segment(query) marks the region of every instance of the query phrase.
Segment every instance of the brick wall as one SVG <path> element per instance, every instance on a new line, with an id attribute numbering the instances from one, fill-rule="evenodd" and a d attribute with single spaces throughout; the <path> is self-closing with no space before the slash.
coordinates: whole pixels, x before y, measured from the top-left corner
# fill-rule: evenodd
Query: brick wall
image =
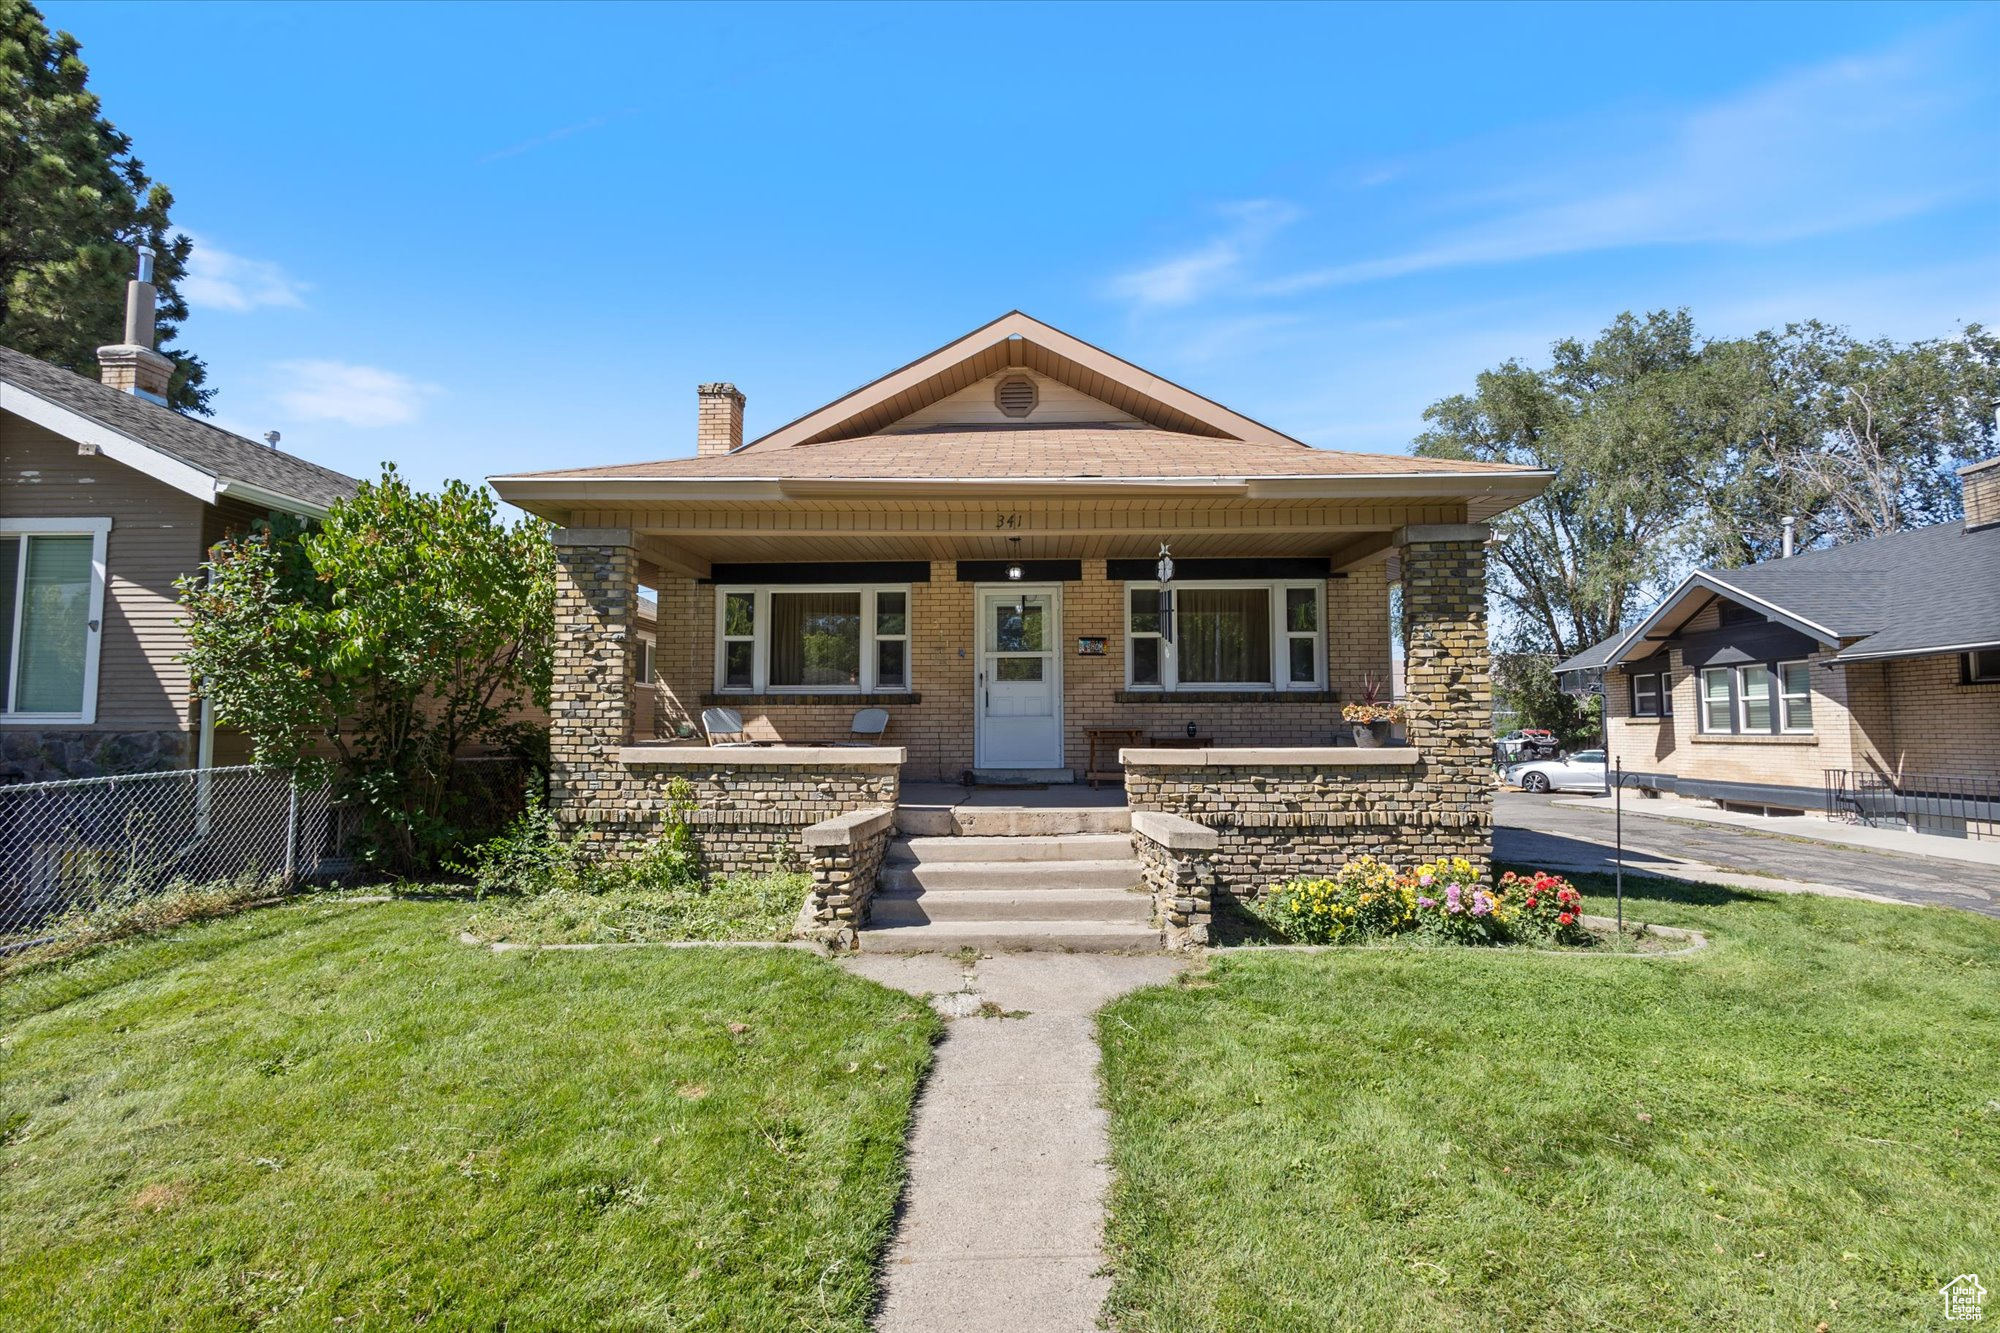
<path id="1" fill-rule="evenodd" d="M 1062 585 L 1059 656 L 1063 682 L 1064 764 L 1082 774 L 1088 758 L 1087 726 L 1130 726 L 1152 735 L 1182 735 L 1190 721 L 1219 745 L 1325 745 L 1342 729 L 1339 699 L 1353 699 L 1368 676 L 1386 681 L 1390 671 L 1389 596 L 1383 563 L 1367 565 L 1326 583 L 1328 681 L 1334 701 L 1176 699 L 1170 696 L 1142 703 L 1117 700 L 1125 686 L 1124 583 L 1106 580 L 1103 560 L 1086 560 L 1082 579 Z M 888 709 L 892 721 L 883 742 L 908 749 L 905 776 L 911 781 L 954 780 L 973 765 L 973 699 L 977 665 L 974 584 L 957 582 L 955 561 L 931 564 L 931 580 L 911 588 L 911 676 L 916 702 L 895 694 L 798 704 L 772 695 L 715 699 L 739 710 L 750 733 L 758 739 L 806 742 L 843 739 L 858 708 L 878 704 Z M 681 717 L 697 721 L 705 696 L 715 695 L 715 588 L 692 580 L 648 573 L 660 596 L 655 696 L 648 709 L 649 737 Z M 1103 637 L 1107 648 L 1101 658 L 1076 655 L 1076 641 L 1081 636 Z"/>
<path id="2" fill-rule="evenodd" d="M 1486 630 L 1483 532 L 1473 528 L 1449 528 L 1424 541 L 1416 530 L 1402 548 L 1409 737 L 1418 763 L 1294 765 L 1255 760 L 1211 763 L 1203 767 L 1130 765 L 1125 784 L 1130 808 L 1174 813 L 1216 830 L 1220 844 L 1210 860 L 1216 881 L 1238 895 L 1250 895 L 1297 874 L 1327 871 L 1358 855 L 1372 855 L 1402 866 L 1441 856 L 1464 856 L 1483 866 L 1490 864 L 1492 806 L 1490 656 Z"/>
<path id="3" fill-rule="evenodd" d="M 1673 717 L 1655 719 L 1632 716 L 1628 670 L 1607 670 L 1605 681 L 1608 755 L 1630 771 L 1704 782 L 1770 787 L 1770 804 L 1816 809 L 1827 769 L 2000 778 L 2000 686 L 1962 685 L 1957 655 L 1887 662 L 1827 665 L 1836 650 L 1822 649 L 1809 656 L 1814 731 L 1809 735 L 1707 735 L 1700 731 L 1699 672 L 1686 667 L 1678 647 L 1669 647 L 1667 657 L 1672 673 Z M 1711 606 L 1688 623 L 1687 633 L 1715 629 L 1717 612 Z"/>
<path id="4" fill-rule="evenodd" d="M 695 811 L 690 820 L 707 868 L 719 874 L 800 866 L 799 837 L 806 826 L 857 809 L 896 805 L 900 779 L 895 765 L 852 765 L 835 768 L 735 763 L 720 754 L 712 767 L 626 764 L 618 757 L 632 730 L 639 561 L 617 531 L 572 530 L 557 535 L 555 676 L 551 702 L 551 810 L 568 835 L 613 856 L 638 851 L 657 836 L 667 811 L 669 787 L 679 778 L 691 785 Z M 686 588 L 661 586 L 661 626 L 670 632 L 688 603 Z M 662 635 L 657 661 L 683 636 Z M 669 715 L 679 702 L 663 684 Z"/>

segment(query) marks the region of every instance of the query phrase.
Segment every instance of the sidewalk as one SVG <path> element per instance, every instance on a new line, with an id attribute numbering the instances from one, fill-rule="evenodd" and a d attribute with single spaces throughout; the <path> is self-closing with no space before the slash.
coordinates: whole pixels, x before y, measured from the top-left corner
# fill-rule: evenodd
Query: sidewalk
<path id="1" fill-rule="evenodd" d="M 1628 792 L 1623 803 L 1624 816 L 1733 827 L 1774 836 L 1800 839 L 1857 849 L 1883 851 L 2000 868 L 2000 842 L 1987 842 L 1832 822 L 1817 816 L 1770 817 L 1726 811 L 1667 796 L 1649 798 Z M 1613 797 L 1556 798 L 1554 805 L 1612 813 L 1614 806 Z"/>
<path id="2" fill-rule="evenodd" d="M 885 1297 L 874 1326 L 881 1333 L 1092 1333 L 1110 1281 L 1100 1236 L 1109 1184 L 1107 1117 L 1099 1101 L 1094 1013 L 1127 990 L 1168 982 L 1187 960 L 1173 957 L 1028 953 L 985 956 L 970 965 L 944 955 L 861 954 L 842 962 L 844 968 L 884 985 L 923 995 L 952 1020 L 916 1109 L 909 1145 L 909 1181 L 884 1273 Z"/>

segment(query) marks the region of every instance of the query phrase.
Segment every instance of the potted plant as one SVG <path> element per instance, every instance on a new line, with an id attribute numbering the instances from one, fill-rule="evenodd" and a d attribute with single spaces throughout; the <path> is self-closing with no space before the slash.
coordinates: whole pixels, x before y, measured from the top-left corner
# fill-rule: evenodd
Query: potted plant
<path id="1" fill-rule="evenodd" d="M 1406 721 L 1407 715 L 1402 705 L 1385 698 L 1386 686 L 1380 679 L 1371 675 L 1364 677 L 1358 701 L 1343 706 L 1342 718 L 1351 724 L 1354 743 L 1361 748 L 1381 748 L 1389 742 L 1391 725 Z"/>

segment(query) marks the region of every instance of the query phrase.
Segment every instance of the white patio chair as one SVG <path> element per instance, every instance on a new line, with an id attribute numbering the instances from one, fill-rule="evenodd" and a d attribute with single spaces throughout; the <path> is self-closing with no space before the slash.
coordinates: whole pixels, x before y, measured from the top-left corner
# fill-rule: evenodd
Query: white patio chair
<path id="1" fill-rule="evenodd" d="M 837 747 L 866 747 L 880 744 L 890 719 L 887 709 L 872 707 L 860 710 L 855 714 L 851 724 L 849 739 L 835 743 Z"/>
<path id="2" fill-rule="evenodd" d="M 755 744 L 748 736 L 739 713 L 733 709 L 718 707 L 704 708 L 701 715 L 702 728 L 711 747 L 751 747 Z"/>

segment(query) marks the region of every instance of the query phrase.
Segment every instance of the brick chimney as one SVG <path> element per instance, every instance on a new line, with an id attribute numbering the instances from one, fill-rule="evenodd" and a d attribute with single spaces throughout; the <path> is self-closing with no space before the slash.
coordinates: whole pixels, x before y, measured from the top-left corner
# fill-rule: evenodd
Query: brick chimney
<path id="1" fill-rule="evenodd" d="M 137 247 L 137 268 L 135 278 L 128 282 L 123 342 L 98 348 L 102 383 L 119 391 L 131 393 L 164 406 L 174 362 L 154 349 L 156 314 L 156 290 L 153 284 L 155 251 L 143 244 Z"/>
<path id="2" fill-rule="evenodd" d="M 1959 470 L 1962 486 L 1964 526 L 1967 531 L 2000 525 L 2000 456 Z"/>
<path id="3" fill-rule="evenodd" d="M 743 414 L 746 397 L 731 383 L 706 383 L 698 386 L 697 455 L 705 457 L 727 454 L 741 447 L 743 440 Z"/>

